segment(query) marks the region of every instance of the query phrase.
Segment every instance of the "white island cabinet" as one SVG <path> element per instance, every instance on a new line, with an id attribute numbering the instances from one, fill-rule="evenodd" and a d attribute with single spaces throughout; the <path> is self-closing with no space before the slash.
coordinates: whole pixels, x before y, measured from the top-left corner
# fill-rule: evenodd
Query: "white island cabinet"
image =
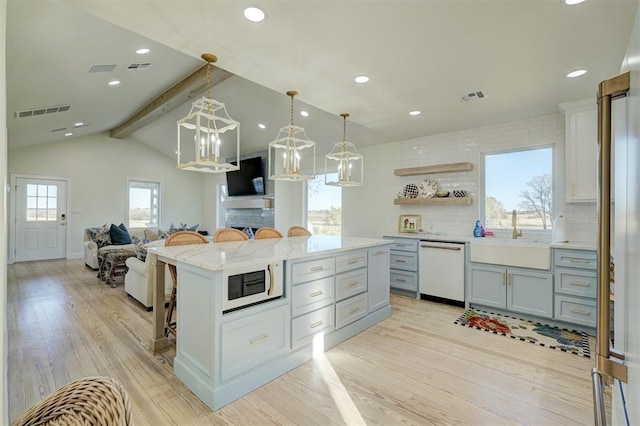
<path id="1" fill-rule="evenodd" d="M 164 305 L 163 301 L 164 263 L 176 264 L 178 280 L 176 356 L 174 360 L 174 374 L 209 407 L 216 410 L 309 360 L 319 349 L 326 350 L 390 316 L 389 291 L 389 240 L 347 237 L 308 236 L 185 246 L 150 248 L 156 283 L 154 290 L 154 323 L 151 347 L 155 352 L 166 346 L 163 328 Z M 268 265 L 284 269 L 274 277 L 284 276 L 282 297 L 229 311 L 224 308 L 226 277 L 236 270 L 250 271 L 254 263 L 258 269 Z"/>

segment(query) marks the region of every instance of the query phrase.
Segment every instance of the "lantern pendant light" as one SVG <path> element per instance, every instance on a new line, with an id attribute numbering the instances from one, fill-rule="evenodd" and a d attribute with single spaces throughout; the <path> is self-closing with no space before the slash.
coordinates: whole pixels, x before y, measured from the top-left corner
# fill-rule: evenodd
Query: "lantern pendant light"
<path id="1" fill-rule="evenodd" d="M 292 181 L 298 181 L 311 180 L 315 178 L 315 142 L 308 139 L 303 128 L 294 125 L 294 98 L 298 93 L 295 91 L 289 91 L 285 93 L 291 98 L 291 120 L 290 124 L 281 128 L 276 139 L 269 143 L 268 166 L 269 172 L 269 179 L 275 180 Z"/>
<path id="2" fill-rule="evenodd" d="M 346 120 L 349 115 L 348 113 L 342 113 L 343 121 L 343 141 L 334 144 L 332 151 L 325 155 L 325 185 L 346 187 L 353 186 L 359 186 L 363 184 L 363 157 L 357 150 L 353 143 L 346 141 Z"/>
<path id="3" fill-rule="evenodd" d="M 239 162 L 232 164 L 226 160 L 238 160 L 240 153 L 239 123 L 230 117 L 224 104 L 211 98 L 210 76 L 212 64 L 218 60 L 214 54 L 205 53 L 201 56 L 207 63 L 207 95 L 194 101 L 188 115 L 177 121 L 177 169 L 213 173 L 222 173 L 230 171 L 239 170 Z"/>

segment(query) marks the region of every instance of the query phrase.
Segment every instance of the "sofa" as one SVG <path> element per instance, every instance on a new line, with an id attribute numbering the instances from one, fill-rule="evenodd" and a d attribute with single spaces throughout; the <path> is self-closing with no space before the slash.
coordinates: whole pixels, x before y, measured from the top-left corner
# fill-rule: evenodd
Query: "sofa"
<path id="1" fill-rule="evenodd" d="M 95 237 L 95 230 L 106 229 L 105 226 L 96 228 L 85 228 L 83 232 L 84 258 L 85 265 L 94 270 L 98 270 L 99 265 L 97 256 L 99 247 L 101 249 L 123 249 L 135 252 L 136 248 L 136 244 L 132 242 L 128 244 L 112 244 L 110 240 L 107 245 L 100 244 L 103 240 L 97 239 L 97 241 L 92 238 L 92 231 L 94 231 L 94 239 Z M 143 229 L 138 231 L 128 231 L 131 236 L 136 236 L 144 239 L 144 233 Z"/>
<path id="2" fill-rule="evenodd" d="M 144 256 L 144 262 L 139 254 L 137 257 L 130 257 L 125 262 L 128 269 L 125 278 L 124 287 L 127 294 L 142 304 L 147 310 L 151 310 L 153 306 L 153 268 L 155 268 L 154 256 Z M 165 266 L 165 300 L 168 300 L 172 290 L 172 283 L 170 274 L 167 266 Z M 145 249 L 149 247 L 160 246 L 164 246 L 165 239 L 160 240 L 152 241 L 142 246 Z"/>

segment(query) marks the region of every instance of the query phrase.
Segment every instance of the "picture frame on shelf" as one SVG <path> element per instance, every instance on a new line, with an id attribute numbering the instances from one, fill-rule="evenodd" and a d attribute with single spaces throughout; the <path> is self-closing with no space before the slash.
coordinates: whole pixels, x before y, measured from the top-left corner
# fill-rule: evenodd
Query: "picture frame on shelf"
<path id="1" fill-rule="evenodd" d="M 417 233 L 420 227 L 421 221 L 421 215 L 409 215 L 403 214 L 405 215 L 399 215 L 399 219 L 398 230 L 399 233 Z"/>

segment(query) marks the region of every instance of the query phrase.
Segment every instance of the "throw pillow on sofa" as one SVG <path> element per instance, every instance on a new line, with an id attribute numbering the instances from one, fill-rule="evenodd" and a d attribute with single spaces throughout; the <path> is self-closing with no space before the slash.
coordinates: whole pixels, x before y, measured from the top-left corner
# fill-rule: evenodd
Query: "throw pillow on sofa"
<path id="1" fill-rule="evenodd" d="M 91 240 L 96 243 L 98 248 L 101 248 L 112 244 L 110 233 L 110 228 L 106 224 L 101 227 L 86 228 Z"/>
<path id="2" fill-rule="evenodd" d="M 111 224 L 110 229 L 110 235 L 111 241 L 113 245 L 120 245 L 131 244 L 131 237 L 125 225 L 121 223 L 118 227 L 117 225 Z"/>

